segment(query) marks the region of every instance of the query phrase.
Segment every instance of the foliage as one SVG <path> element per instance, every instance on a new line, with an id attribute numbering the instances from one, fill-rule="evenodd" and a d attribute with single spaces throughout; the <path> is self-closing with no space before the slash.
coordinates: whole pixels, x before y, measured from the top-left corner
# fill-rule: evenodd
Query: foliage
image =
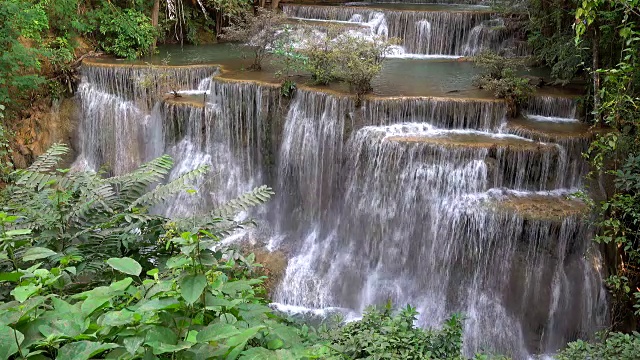
<path id="1" fill-rule="evenodd" d="M 224 40 L 246 43 L 253 49 L 254 61 L 250 68 L 253 70 L 261 70 L 263 62 L 271 55 L 271 51 L 283 36 L 282 29 L 287 17 L 282 13 L 274 10 L 268 10 L 260 8 L 255 16 L 249 12 L 245 12 L 233 19 L 232 25 L 223 29 L 224 33 L 222 37 Z"/>
<path id="2" fill-rule="evenodd" d="M 635 331 L 630 334 L 616 333 L 610 333 L 601 341 L 595 343 L 591 343 L 579 340 L 568 344 L 567 348 L 554 357 L 558 360 L 581 360 L 585 359 L 612 360 L 633 360 L 638 358 L 640 346 L 640 334 Z"/>
<path id="3" fill-rule="evenodd" d="M 352 322 L 329 333 L 332 350 L 350 359 L 413 359 L 417 360 L 428 359 L 461 359 L 462 343 L 462 319 L 460 315 L 454 315 L 446 321 L 441 330 L 425 330 L 414 326 L 417 314 L 416 309 L 408 306 L 397 313 L 393 313 L 389 303 L 382 311 L 372 307 L 366 310 L 361 320 Z"/>
<path id="4" fill-rule="evenodd" d="M 360 102 L 363 95 L 371 90 L 371 83 L 374 77 L 377 76 L 382 69 L 382 64 L 386 57 L 390 52 L 392 47 L 395 43 L 394 39 L 388 40 L 382 37 L 377 36 L 372 39 L 368 39 L 348 34 L 343 34 L 335 39 L 333 47 L 333 69 L 334 77 L 349 84 L 351 90 L 356 93 L 358 102 Z"/>
<path id="5" fill-rule="evenodd" d="M 305 358 L 307 351 L 302 342 L 310 334 L 282 322 L 258 295 L 262 278 L 251 278 L 255 265 L 252 255 L 244 257 L 237 253 L 217 248 L 218 238 L 201 229 L 198 233 L 184 232 L 166 240 L 166 248 L 171 250 L 171 256 L 158 267 L 144 272 L 142 266 L 132 258 L 109 258 L 106 263 L 114 270 L 114 278 L 109 284 L 72 295 L 59 293 L 75 274 L 75 269 L 61 260 L 49 269 L 41 267 L 41 259 L 55 259 L 58 255 L 54 252 L 32 247 L 25 252 L 20 261 L 27 265 L 3 277 L 17 283 L 11 292 L 15 300 L 2 304 L 0 326 L 0 355 L 6 358 L 14 354 L 24 358 L 35 355 L 46 358 L 69 359 L 89 359 L 107 353 L 110 358 L 126 359 L 167 357 L 183 359 L 208 358 L 216 359 L 257 358 Z M 2 232 L 2 239 L 9 238 L 18 231 Z M 9 256 L 10 252 L 5 250 L 1 253 Z"/>
<path id="6" fill-rule="evenodd" d="M 310 39 L 304 50 L 304 53 L 307 59 L 306 64 L 306 68 L 311 74 L 313 83 L 319 85 L 326 85 L 336 80 L 336 75 L 334 69 L 336 61 L 335 40 L 339 35 L 338 27 L 328 27 L 325 36 L 312 36 L 312 34 L 307 34 Z"/>
<path id="7" fill-rule="evenodd" d="M 114 7 L 106 6 L 92 13 L 91 23 L 95 25 L 100 35 L 98 39 L 99 44 L 104 50 L 117 56 L 133 59 L 139 57 L 148 53 L 156 37 L 156 31 L 151 24 L 151 20 L 146 15 L 139 11 L 132 9 L 122 9 Z"/>
<path id="8" fill-rule="evenodd" d="M 640 167 L 640 90 L 640 66 L 638 49 L 640 49 L 640 3 L 636 1 L 615 1 L 585 0 L 576 10 L 576 43 L 599 39 L 598 45 L 604 57 L 600 62 L 605 66 L 594 68 L 593 77 L 602 82 L 594 81 L 594 96 L 599 96 L 599 103 L 593 111 L 595 126 L 607 127 L 612 130 L 599 134 L 585 155 L 594 166 L 596 173 L 606 173 L 613 177 L 615 186 L 614 193 L 597 207 L 601 216 L 598 224 L 602 230 L 595 240 L 600 243 L 615 245 L 616 261 L 611 270 L 612 276 L 606 281 L 614 296 L 613 310 L 616 321 L 626 322 L 630 328 L 637 328 L 640 322 L 640 179 L 637 174 Z M 611 48 L 612 52 L 602 51 Z"/>
<path id="9" fill-rule="evenodd" d="M 517 115 L 519 106 L 528 99 L 533 92 L 533 86 L 529 84 L 528 79 L 520 77 L 516 75 L 516 70 L 520 67 L 524 66 L 523 60 L 518 58 L 507 58 L 491 52 L 484 52 L 473 58 L 476 66 L 483 68 L 485 73 L 473 79 L 474 85 L 482 89 L 490 90 L 496 98 L 504 98 L 506 101 L 512 116 Z"/>
<path id="10" fill-rule="evenodd" d="M 20 95 L 35 89 L 44 83 L 45 79 L 37 73 L 41 67 L 41 57 L 45 55 L 45 50 L 41 47 L 29 45 L 30 43 L 37 44 L 42 41 L 42 33 L 48 29 L 48 20 L 42 5 L 20 0 L 7 0 L 0 2 L 0 46 L 3 50 L 0 54 L 0 102 L 6 106 L 15 105 L 15 101 Z"/>
<path id="11" fill-rule="evenodd" d="M 575 19 L 575 11 L 578 1 L 574 0 L 566 1 L 555 1 L 551 4 L 545 0 L 530 0 L 527 7 L 529 18 L 527 26 L 528 34 L 528 41 L 532 48 L 534 55 L 541 64 L 551 67 L 551 74 L 559 83 L 566 84 L 584 71 L 584 63 L 589 61 L 589 48 L 577 46 L 574 40 L 572 25 Z"/>
<path id="12" fill-rule="evenodd" d="M 169 182 L 162 183 L 172 167 L 173 161 L 169 156 L 162 156 L 143 165 L 132 173 L 106 179 L 93 172 L 76 172 L 54 169 L 68 150 L 67 146 L 55 145 L 28 168 L 15 173 L 15 183 L 7 189 L 10 200 L 6 206 L 13 213 L 20 214 L 22 227 L 29 229 L 34 239 L 34 245 L 76 258 L 78 272 L 92 273 L 100 270 L 105 259 L 115 256 L 138 256 L 140 260 L 145 258 L 144 253 L 166 232 L 165 225 L 168 220 L 161 216 L 149 213 L 148 209 L 169 199 L 175 194 L 190 189 L 190 182 L 207 171 L 208 167 L 201 167 L 188 172 Z M 270 192 L 266 189 L 257 194 L 255 204 L 264 200 Z"/>

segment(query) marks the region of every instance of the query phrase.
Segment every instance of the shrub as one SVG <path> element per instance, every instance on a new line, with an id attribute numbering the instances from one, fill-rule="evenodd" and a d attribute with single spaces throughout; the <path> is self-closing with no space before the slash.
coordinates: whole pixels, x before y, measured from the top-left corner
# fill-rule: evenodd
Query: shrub
<path id="1" fill-rule="evenodd" d="M 426 330 L 414 326 L 417 314 L 416 309 L 408 306 L 395 314 L 388 304 L 382 311 L 372 307 L 366 310 L 361 320 L 349 323 L 328 333 L 332 348 L 338 353 L 353 359 L 376 359 L 380 358 L 397 359 L 456 359 L 461 356 L 462 346 L 462 319 L 460 315 L 454 315 L 448 319 L 440 330 Z"/>
<path id="2" fill-rule="evenodd" d="M 357 104 L 362 100 L 362 96 L 371 90 L 371 82 L 373 78 L 379 74 L 382 68 L 382 64 L 386 57 L 389 53 L 394 42 L 380 37 L 374 37 L 372 40 L 349 34 L 343 34 L 335 39 L 333 50 L 334 77 L 348 83 L 351 90 L 357 94 Z"/>
<path id="3" fill-rule="evenodd" d="M 98 36 L 98 42 L 101 48 L 110 53 L 120 57 L 133 59 L 145 55 L 150 51 L 156 37 L 156 30 L 151 24 L 151 20 L 141 12 L 133 9 L 121 9 L 114 6 L 106 6 L 92 13 L 92 20 L 97 26 L 100 36 Z"/>
<path id="4" fill-rule="evenodd" d="M 271 51 L 276 45 L 278 41 L 283 35 L 282 28 L 286 20 L 286 16 L 281 12 L 274 10 L 268 10 L 260 8 L 256 16 L 249 12 L 243 12 L 241 15 L 234 18 L 231 26 L 224 28 L 222 38 L 228 41 L 235 41 L 245 43 L 251 46 L 254 56 L 254 61 L 250 68 L 253 70 L 261 70 L 263 61 L 271 55 Z"/>
<path id="5" fill-rule="evenodd" d="M 484 69 L 486 73 L 476 77 L 473 81 L 474 86 L 491 91 L 496 98 L 502 98 L 506 100 L 510 115 L 515 116 L 518 114 L 520 105 L 528 99 L 533 93 L 533 88 L 528 79 L 517 76 L 515 71 L 519 68 L 524 67 L 524 60 L 519 58 L 514 58 L 504 57 L 492 52 L 485 52 L 473 58 L 475 65 Z"/>
<path id="6" fill-rule="evenodd" d="M 326 85 L 336 80 L 335 66 L 336 60 L 335 45 L 334 43 L 339 34 L 337 27 L 327 27 L 326 36 L 313 36 L 313 34 L 307 34 L 309 41 L 304 49 L 304 53 L 307 58 L 306 64 L 306 68 L 311 74 L 313 83 L 317 85 Z"/>
<path id="7" fill-rule="evenodd" d="M 640 354 L 640 333 L 634 332 L 627 334 L 615 332 L 607 334 L 605 338 L 593 343 L 587 342 L 580 340 L 571 343 L 555 357 L 558 360 L 582 360 L 586 359 L 601 360 L 636 360 Z"/>

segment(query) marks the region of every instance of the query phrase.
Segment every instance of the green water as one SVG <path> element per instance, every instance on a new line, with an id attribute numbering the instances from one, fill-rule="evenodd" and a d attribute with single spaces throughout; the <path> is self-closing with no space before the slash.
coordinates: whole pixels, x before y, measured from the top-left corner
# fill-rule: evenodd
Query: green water
<path id="1" fill-rule="evenodd" d="M 385 61 L 382 72 L 373 82 L 373 94 L 380 96 L 433 96 L 491 98 L 492 94 L 473 88 L 472 79 L 482 71 L 467 61 L 435 59 L 390 59 Z M 223 66 L 225 70 L 224 77 L 241 80 L 251 80 L 277 83 L 281 81 L 273 74 L 283 66 L 281 61 L 274 59 L 265 63 L 262 71 L 247 71 L 252 62 L 251 52 L 249 48 L 232 44 L 216 44 L 203 46 L 185 46 L 173 45 L 160 47 L 157 54 L 151 57 L 136 61 L 105 59 L 99 61 L 120 64 L 130 64 L 128 63 L 163 65 L 218 64 Z M 522 73 L 547 78 L 549 73 L 546 69 L 534 69 Z M 309 82 L 308 74 L 301 73 L 293 77 L 294 81 L 302 85 Z M 348 88 L 342 84 L 332 84 L 328 88 L 335 91 L 346 92 Z M 551 90 L 555 93 L 563 93 L 563 90 Z M 553 88 L 544 88 L 546 92 Z"/>

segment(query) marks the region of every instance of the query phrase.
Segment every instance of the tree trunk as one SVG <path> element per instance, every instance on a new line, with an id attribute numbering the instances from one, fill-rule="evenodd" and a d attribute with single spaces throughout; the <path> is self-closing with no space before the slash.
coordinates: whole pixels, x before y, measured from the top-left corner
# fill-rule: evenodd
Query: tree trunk
<path id="1" fill-rule="evenodd" d="M 280 0 L 272 0 L 271 5 L 272 9 L 278 9 L 279 4 Z"/>
<path id="2" fill-rule="evenodd" d="M 593 92 L 594 100 L 593 102 L 595 118 L 596 122 L 601 126 L 600 122 L 601 118 L 600 109 L 601 101 L 600 92 L 600 73 L 598 72 L 599 66 L 599 28 L 597 22 L 593 22 L 593 27 L 594 30 L 593 35 L 592 52 L 593 60 L 592 68 L 593 74 Z"/>
<path id="3" fill-rule="evenodd" d="M 153 6 L 151 19 L 153 28 L 157 29 L 158 25 L 159 15 L 160 4 L 160 0 L 155 0 Z M 153 42 L 151 50 L 152 54 L 154 52 L 157 44 L 157 37 L 156 37 Z"/>

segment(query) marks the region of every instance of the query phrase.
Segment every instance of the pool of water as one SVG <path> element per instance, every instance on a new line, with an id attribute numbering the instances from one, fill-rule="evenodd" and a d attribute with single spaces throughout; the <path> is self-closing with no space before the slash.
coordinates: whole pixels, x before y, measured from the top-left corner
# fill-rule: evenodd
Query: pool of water
<path id="1" fill-rule="evenodd" d="M 473 63 L 462 59 L 404 59 L 390 58 L 385 61 L 381 74 L 373 80 L 373 94 L 379 96 L 439 96 L 473 98 L 492 98 L 492 94 L 475 88 L 471 80 L 481 72 Z M 100 62 L 119 64 L 144 64 L 180 66 L 198 64 L 218 64 L 224 67 L 223 77 L 236 80 L 257 81 L 280 83 L 282 79 L 275 76 L 276 72 L 282 68 L 282 61 L 275 59 L 265 62 L 262 71 L 249 71 L 252 61 L 250 48 L 229 43 L 203 46 L 162 46 L 154 56 L 135 61 L 108 59 L 101 59 Z M 541 92 L 553 94 L 557 96 L 571 94 L 571 90 L 548 87 L 541 89 Z M 309 84 L 309 74 L 295 73 L 292 79 L 300 85 Z M 543 69 L 533 69 L 522 73 L 533 76 L 548 77 L 550 71 Z M 345 84 L 331 84 L 323 89 L 347 93 L 348 89 Z"/>

